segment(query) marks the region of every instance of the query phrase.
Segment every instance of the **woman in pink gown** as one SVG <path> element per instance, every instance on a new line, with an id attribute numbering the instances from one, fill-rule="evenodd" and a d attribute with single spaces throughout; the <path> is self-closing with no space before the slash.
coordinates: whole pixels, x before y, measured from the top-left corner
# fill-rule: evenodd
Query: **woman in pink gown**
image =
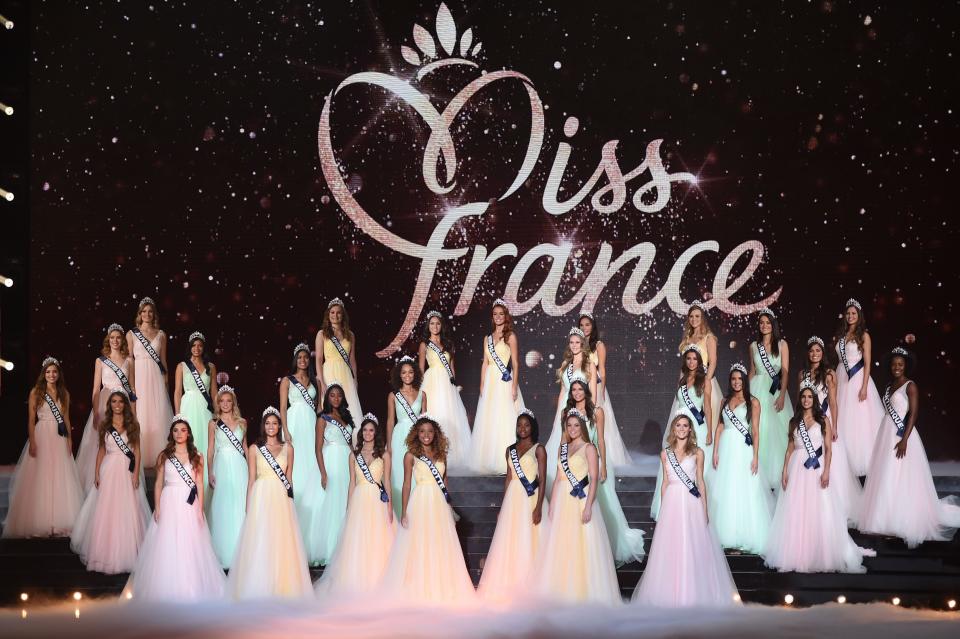
<path id="1" fill-rule="evenodd" d="M 165 436 L 173 415 L 168 386 L 168 374 L 166 366 L 167 336 L 159 327 L 159 320 L 155 303 L 151 298 L 145 297 L 139 303 L 135 326 L 126 336 L 128 350 L 134 358 L 135 390 L 137 401 L 137 419 L 140 426 L 140 441 L 143 457 L 152 462 L 164 448 Z"/>
<path id="2" fill-rule="evenodd" d="M 28 407 L 28 438 L 10 482 L 9 493 L 9 509 L 3 525 L 3 538 L 63 536 L 69 535 L 83 501 L 83 493 L 72 454 L 72 444 L 69 417 L 69 396 L 59 363 L 55 358 L 49 357 L 43 361 L 41 373 L 29 394 Z"/>
<path id="3" fill-rule="evenodd" d="M 133 414 L 128 397 L 121 389 L 111 391 L 107 402 L 112 414 L 99 425 L 99 450 L 95 468 L 94 488 L 88 494 L 74 526 L 71 538 L 71 549 L 78 554 L 88 570 L 110 574 L 129 572 L 134 568 L 150 516 L 150 512 L 142 483 L 139 424 Z"/>
<path id="4" fill-rule="evenodd" d="M 124 597 L 134 597 L 138 600 L 190 602 L 223 597 L 225 577 L 215 553 L 203 511 L 203 459 L 195 445 L 191 426 L 177 415 L 171 425 L 166 448 L 157 459 L 158 477 L 154 487 L 155 511 L 136 564 L 124 590 Z"/>

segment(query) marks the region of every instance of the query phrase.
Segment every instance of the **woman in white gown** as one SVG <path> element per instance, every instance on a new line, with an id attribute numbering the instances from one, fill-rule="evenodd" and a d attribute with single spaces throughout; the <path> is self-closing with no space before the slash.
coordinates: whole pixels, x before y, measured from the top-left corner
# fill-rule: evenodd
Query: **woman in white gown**
<path id="1" fill-rule="evenodd" d="M 606 344 L 600 339 L 600 331 L 597 321 L 591 312 L 581 311 L 578 323 L 579 327 L 586 337 L 591 360 L 596 370 L 597 402 L 606 415 L 605 446 L 607 457 L 607 464 L 613 467 L 631 465 L 632 460 L 622 438 L 619 427 L 614 414 L 608 390 L 608 377 L 606 366 L 608 351 Z"/>

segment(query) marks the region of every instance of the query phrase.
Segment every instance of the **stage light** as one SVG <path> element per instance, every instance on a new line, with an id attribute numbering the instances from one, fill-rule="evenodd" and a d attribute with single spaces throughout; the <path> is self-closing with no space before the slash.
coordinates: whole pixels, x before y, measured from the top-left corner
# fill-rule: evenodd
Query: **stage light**
<path id="1" fill-rule="evenodd" d="M 79 608 L 75 608 L 74 612 L 76 620 L 77 619 L 79 619 L 80 615 L 80 610 Z"/>
<path id="2" fill-rule="evenodd" d="M 29 597 L 28 593 L 22 592 L 24 593 L 20 593 L 20 600 L 24 602 L 28 601 Z"/>
<path id="3" fill-rule="evenodd" d="M 5 370 L 10 371 L 14 369 L 14 363 L 10 361 L 0 358 L 0 366 Z"/>
<path id="4" fill-rule="evenodd" d="M 132 591 L 127 591 L 125 597 L 129 600 L 133 598 L 133 594 Z"/>
<path id="5" fill-rule="evenodd" d="M 14 282 L 12 278 L 9 278 L 1 274 L 0 275 L 0 284 L 8 288 L 13 286 Z"/>
<path id="6" fill-rule="evenodd" d="M 784 596 L 784 601 L 786 605 L 791 605 L 794 601 L 794 597 L 792 594 L 788 594 Z"/>
<path id="7" fill-rule="evenodd" d="M 955 599 L 949 599 L 947 603 L 948 608 L 952 610 L 956 608 L 957 603 Z"/>
<path id="8" fill-rule="evenodd" d="M 837 601 L 839 604 L 843 604 L 846 603 L 847 600 L 845 596 L 843 595 L 841 595 L 837 597 Z"/>
<path id="9" fill-rule="evenodd" d="M 82 598 L 82 593 L 78 591 L 75 591 L 72 596 L 75 601 L 80 601 Z"/>
<path id="10" fill-rule="evenodd" d="M 733 596 L 733 600 L 738 603 L 740 603 L 742 600 L 741 595 L 740 597 L 739 593 L 735 593 Z"/>
<path id="11" fill-rule="evenodd" d="M 0 197 L 1 197 L 8 201 L 13 201 L 14 197 L 15 197 L 13 193 L 6 190 L 0 187 Z"/>
<path id="12" fill-rule="evenodd" d="M 22 619 L 26 619 L 28 614 L 26 609 L 22 609 L 21 612 L 21 617 Z"/>
<path id="13" fill-rule="evenodd" d="M 2 15 L 0 15 L 0 22 L 6 30 L 11 30 L 14 26 L 14 22 Z"/>
<path id="14" fill-rule="evenodd" d="M 892 598 L 891 603 L 895 606 L 899 606 L 901 603 L 901 599 L 896 596 Z"/>
<path id="15" fill-rule="evenodd" d="M 13 107 L 9 106 L 4 103 L 0 102 L 0 109 L 4 114 L 9 116 L 13 115 L 14 111 Z"/>

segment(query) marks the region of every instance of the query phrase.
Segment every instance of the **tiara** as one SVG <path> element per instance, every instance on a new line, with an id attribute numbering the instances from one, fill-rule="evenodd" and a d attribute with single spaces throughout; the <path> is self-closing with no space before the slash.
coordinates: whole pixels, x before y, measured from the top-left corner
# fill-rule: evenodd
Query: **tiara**
<path id="1" fill-rule="evenodd" d="M 572 375 L 570 379 L 571 384 L 578 381 L 587 384 L 588 382 L 587 378 L 581 369 L 577 369 Z"/>
<path id="2" fill-rule="evenodd" d="M 280 419 L 280 413 L 278 409 L 272 406 L 268 406 L 262 413 L 262 418 L 265 419 L 269 415 L 273 415 Z"/>
<path id="3" fill-rule="evenodd" d="M 415 362 L 414 358 L 409 355 L 404 355 L 398 360 L 398 364 L 402 364 L 406 362 Z"/>
<path id="4" fill-rule="evenodd" d="M 340 388 L 342 392 L 343 390 L 343 386 L 340 382 L 336 381 L 331 381 L 327 383 L 327 390 L 328 390 L 333 387 L 335 387 Z"/>
<path id="5" fill-rule="evenodd" d="M 44 369 L 51 364 L 56 364 L 59 368 L 60 364 L 60 361 L 53 357 L 48 357 L 43 360 L 41 365 Z"/>
<path id="6" fill-rule="evenodd" d="M 818 344 L 822 349 L 824 346 L 824 341 L 818 336 L 815 335 L 810 337 L 807 341 L 808 348 L 814 344 Z"/>
<path id="7" fill-rule="evenodd" d="M 146 305 L 151 305 L 156 306 L 155 302 L 154 301 L 151 297 L 145 297 L 140 300 L 138 307 L 141 309 Z"/>
<path id="8" fill-rule="evenodd" d="M 361 422 L 370 421 L 374 423 L 375 425 L 379 426 L 379 422 L 377 417 L 373 413 L 367 412 L 369 413 L 364 414 Z"/>
<path id="9" fill-rule="evenodd" d="M 592 312 L 590 311 L 582 310 L 579 315 L 582 319 L 582 317 L 586 317 L 592 321 L 594 320 L 594 316 Z"/>
<path id="10" fill-rule="evenodd" d="M 189 426 L 188 420 L 181 414 L 177 413 L 172 417 L 170 422 L 171 426 L 176 423 L 181 422 L 185 423 Z"/>
<path id="11" fill-rule="evenodd" d="M 844 309 L 848 308 L 853 307 L 860 311 L 863 309 L 859 301 L 854 298 L 849 298 L 846 302 Z"/>
<path id="12" fill-rule="evenodd" d="M 426 318 L 428 321 L 432 318 L 435 317 L 442 320 L 443 319 L 443 315 L 439 312 L 435 310 L 432 310 L 427 313 Z"/>
<path id="13" fill-rule="evenodd" d="M 761 309 L 760 308 L 759 315 L 767 315 L 771 318 L 776 319 L 776 315 L 769 307 L 765 307 Z"/>
<path id="14" fill-rule="evenodd" d="M 799 387 L 799 391 L 801 392 L 806 389 L 809 389 L 813 391 L 816 396 L 817 388 L 815 383 L 808 377 L 800 383 Z"/>
<path id="15" fill-rule="evenodd" d="M 300 351 L 306 351 L 309 355 L 310 351 L 310 347 L 305 343 L 301 342 L 295 346 L 293 353 L 295 357 Z"/>
<path id="16" fill-rule="evenodd" d="M 582 339 L 585 339 L 585 333 L 581 329 L 577 327 L 572 327 L 568 333 L 568 337 L 574 335 L 578 336 Z"/>
<path id="17" fill-rule="evenodd" d="M 535 415 L 533 411 L 527 408 L 522 408 L 517 417 L 525 415 L 531 418 L 532 419 L 536 419 Z"/>
<path id="18" fill-rule="evenodd" d="M 235 389 L 231 386 L 225 384 L 220 386 L 217 393 L 218 398 L 220 394 L 230 393 L 235 395 Z"/>
<path id="19" fill-rule="evenodd" d="M 673 421 L 680 417 L 687 419 L 692 425 L 692 421 L 689 415 L 685 412 L 681 410 L 676 411 L 671 418 L 670 422 L 673 423 Z"/>
<path id="20" fill-rule="evenodd" d="M 749 373 L 743 363 L 736 362 L 731 365 L 729 370 L 731 374 L 733 371 L 739 371 L 742 375 L 746 375 Z"/>
<path id="21" fill-rule="evenodd" d="M 509 310 L 506 302 L 503 298 L 499 297 L 493 301 L 492 306 L 492 307 L 501 306 L 508 309 Z"/>
<path id="22" fill-rule="evenodd" d="M 703 351 L 697 344 L 691 343 L 686 345 L 681 353 L 681 357 L 687 354 L 687 352 L 694 351 L 700 356 L 702 360 L 703 356 Z"/>
<path id="23" fill-rule="evenodd" d="M 704 313 L 708 312 L 707 311 L 706 304 L 700 300 L 696 300 L 690 303 L 688 311 L 691 309 L 696 308 L 700 310 Z"/>
<path id="24" fill-rule="evenodd" d="M 335 297 L 328 302 L 327 308 L 328 310 L 334 306 L 338 305 L 342 307 L 345 307 L 343 300 L 339 297 Z"/>
<path id="25" fill-rule="evenodd" d="M 198 331 L 194 331 L 189 337 L 188 342 L 192 344 L 192 342 L 199 339 L 200 341 L 205 342 L 205 337 L 202 333 Z"/>
<path id="26" fill-rule="evenodd" d="M 106 332 L 108 334 L 114 331 L 118 331 L 124 333 L 123 327 L 117 323 L 111 323 L 107 328 Z"/>
<path id="27" fill-rule="evenodd" d="M 128 393 L 122 388 L 118 387 L 116 388 L 111 388 L 109 391 L 109 395 L 118 394 L 122 395 L 123 396 L 128 399 L 129 399 Z"/>
<path id="28" fill-rule="evenodd" d="M 439 424 L 439 420 L 428 412 L 424 411 L 419 416 L 416 421 L 427 420 Z"/>
<path id="29" fill-rule="evenodd" d="M 891 351 L 891 355 L 897 355 L 906 357 L 910 354 L 908 352 L 904 347 L 896 346 Z"/>
<path id="30" fill-rule="evenodd" d="M 574 407 L 566 411 L 565 419 L 571 417 L 569 416 L 574 416 L 578 418 L 585 423 L 589 421 L 586 415 L 578 409 Z"/>

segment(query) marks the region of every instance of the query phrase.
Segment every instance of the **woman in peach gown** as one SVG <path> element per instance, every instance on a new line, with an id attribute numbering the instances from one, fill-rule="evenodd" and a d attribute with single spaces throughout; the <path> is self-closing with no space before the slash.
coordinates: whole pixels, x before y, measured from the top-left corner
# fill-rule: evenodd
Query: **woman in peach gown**
<path id="1" fill-rule="evenodd" d="M 150 297 L 144 297 L 139 304 L 134 328 L 126 334 L 128 349 L 134 359 L 135 385 L 137 408 L 137 420 L 140 426 L 140 443 L 144 459 L 153 461 L 163 449 L 167 430 L 174 413 L 169 396 L 167 363 L 167 335 L 161 330 L 155 302 Z"/>
<path id="2" fill-rule="evenodd" d="M 390 477 L 390 453 L 386 451 L 386 437 L 375 416 L 369 413 L 363 416 L 358 444 L 350 456 L 351 477 L 348 504 L 341 540 L 315 589 L 318 596 L 353 594 L 366 594 L 372 592 L 380 582 L 387 564 L 395 534 Z"/>
<path id="3" fill-rule="evenodd" d="M 324 395 L 328 384 L 335 380 L 343 389 L 348 404 L 355 415 L 363 415 L 358 395 L 358 387 L 356 353 L 356 337 L 350 326 L 350 321 L 343 300 L 334 297 L 328 304 L 321 328 L 315 337 L 315 363 L 320 395 Z M 356 433 L 352 441 L 356 443 Z"/>
<path id="4" fill-rule="evenodd" d="M 553 485 L 549 508 L 549 530 L 535 562 L 536 568 L 531 580 L 531 591 L 544 599 L 567 603 L 598 603 L 615 606 L 622 601 L 614 560 L 603 519 L 594 508 L 600 484 L 599 473 L 599 454 L 596 447 L 588 441 L 587 416 L 575 408 L 570 408 L 564 416 L 565 433 L 560 450 L 557 473 Z"/>
<path id="5" fill-rule="evenodd" d="M 123 390 L 113 390 L 107 399 L 111 414 L 99 425 L 99 450 L 95 468 L 94 488 L 88 494 L 76 521 L 71 538 L 71 549 L 78 554 L 88 570 L 110 574 L 130 572 L 135 566 L 150 517 L 150 510 L 144 491 L 141 466 L 140 429 L 127 396 Z"/>
<path id="6" fill-rule="evenodd" d="M 28 437 L 9 485 L 9 509 L 3 525 L 3 538 L 44 537 L 69 535 L 83 503 L 83 492 L 72 453 L 71 429 L 69 419 L 69 396 L 58 360 L 49 356 L 42 363 L 41 372 L 29 394 L 28 405 Z"/>
<path id="7" fill-rule="evenodd" d="M 285 443 L 281 427 L 279 410 L 270 405 L 263 413 L 259 439 L 247 451 L 248 473 L 247 508 L 242 530 L 227 581 L 226 594 L 233 599 L 284 598 L 306 598 L 312 596 L 313 590 L 293 499 L 293 487 L 290 483 L 294 461 L 294 448 Z"/>
<path id="8" fill-rule="evenodd" d="M 404 481 L 402 490 L 401 527 L 398 531 L 382 583 L 385 599 L 394 601 L 415 603 L 421 605 L 468 606 L 475 601 L 476 593 L 465 564 L 446 485 L 446 458 L 449 445 L 440 426 L 429 414 L 424 414 L 416 421 L 407 438 L 407 449 L 404 459 Z M 411 491 L 411 480 L 415 477 L 416 485 Z"/>
<path id="9" fill-rule="evenodd" d="M 493 538 L 484 563 L 478 592 L 485 601 L 501 604 L 508 604 L 522 599 L 536 556 L 545 534 L 546 524 L 542 519 L 547 458 L 545 448 L 538 443 L 539 427 L 535 415 L 528 409 L 524 409 L 517 419 L 516 430 L 517 441 L 505 451 L 509 469 L 507 474 L 504 493 Z"/>

